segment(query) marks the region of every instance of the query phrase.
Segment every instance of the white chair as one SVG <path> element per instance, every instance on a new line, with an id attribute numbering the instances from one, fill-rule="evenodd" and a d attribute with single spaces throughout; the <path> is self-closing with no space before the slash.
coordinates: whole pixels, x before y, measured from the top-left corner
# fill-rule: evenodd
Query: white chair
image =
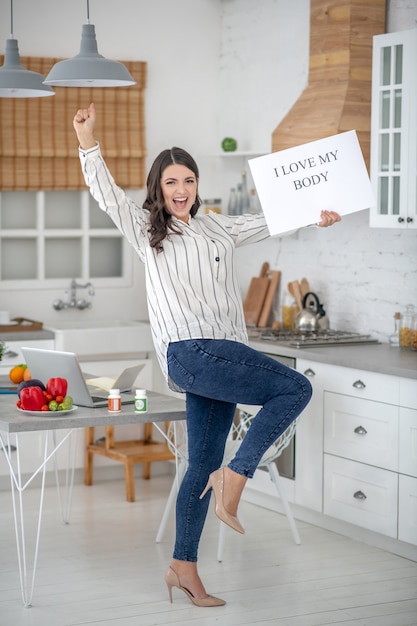
<path id="1" fill-rule="evenodd" d="M 276 488 L 278 497 L 280 498 L 283 510 L 288 520 L 294 541 L 298 546 L 302 543 L 283 487 L 282 482 L 277 466 L 275 462 L 292 440 L 296 430 L 298 417 L 266 451 L 258 465 L 258 469 L 263 467 L 268 470 L 270 477 Z M 259 406 L 238 405 L 239 417 L 237 421 L 233 424 L 231 430 L 226 446 L 223 465 L 227 465 L 235 455 L 253 420 L 260 408 Z M 217 557 L 218 561 L 222 561 L 223 557 L 225 538 L 226 524 L 220 523 Z"/>
<path id="2" fill-rule="evenodd" d="M 294 541 L 298 545 L 302 543 L 287 499 L 275 461 L 290 443 L 295 433 L 298 420 L 298 417 L 265 453 L 257 467 L 265 467 L 268 471 L 271 479 L 275 486 L 283 508 L 288 520 Z M 176 456 L 177 470 L 162 517 L 156 538 L 157 543 L 161 542 L 171 510 L 175 503 L 177 493 L 187 467 L 187 443 L 185 422 L 172 422 L 170 428 L 176 428 L 177 432 L 168 437 L 174 442 L 172 450 Z M 258 406 L 238 405 L 238 417 L 232 426 L 226 445 L 223 465 L 227 465 L 234 456 L 260 407 Z M 220 522 L 217 556 L 217 561 L 223 561 L 226 525 Z"/>

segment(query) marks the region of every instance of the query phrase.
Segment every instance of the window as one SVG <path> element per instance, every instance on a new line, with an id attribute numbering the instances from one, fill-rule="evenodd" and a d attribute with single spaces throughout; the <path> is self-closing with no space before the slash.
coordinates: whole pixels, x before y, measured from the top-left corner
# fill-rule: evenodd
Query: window
<path id="1" fill-rule="evenodd" d="M 100 284 L 124 286 L 131 283 L 132 252 L 126 241 L 108 216 L 99 207 L 88 191 L 46 192 L 3 192 L 0 196 L 0 281 L 3 288 L 10 287 L 10 281 L 17 281 L 21 287 L 23 282 L 25 287 L 36 286 L 61 285 L 65 281 L 75 278 Z"/>

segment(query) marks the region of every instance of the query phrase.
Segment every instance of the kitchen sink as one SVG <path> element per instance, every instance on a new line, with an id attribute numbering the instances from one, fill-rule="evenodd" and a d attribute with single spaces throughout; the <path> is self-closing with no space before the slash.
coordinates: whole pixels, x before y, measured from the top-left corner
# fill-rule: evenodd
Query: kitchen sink
<path id="1" fill-rule="evenodd" d="M 63 320 L 44 324 L 44 328 L 53 332 L 55 337 L 55 350 L 75 352 L 78 356 L 90 355 L 146 353 L 154 350 L 149 323 L 130 320 Z"/>

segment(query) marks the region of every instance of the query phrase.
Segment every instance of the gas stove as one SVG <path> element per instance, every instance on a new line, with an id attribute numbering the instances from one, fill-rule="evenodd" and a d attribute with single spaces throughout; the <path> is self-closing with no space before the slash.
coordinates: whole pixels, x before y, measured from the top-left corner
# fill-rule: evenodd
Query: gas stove
<path id="1" fill-rule="evenodd" d="M 297 348 L 324 347 L 347 345 L 370 344 L 378 344 L 380 342 L 369 335 L 343 331 L 330 330 L 314 332 L 308 332 L 292 330 L 276 330 L 268 328 L 263 329 L 259 328 L 248 328 L 249 339 L 255 340 L 255 339 L 268 341 Z"/>

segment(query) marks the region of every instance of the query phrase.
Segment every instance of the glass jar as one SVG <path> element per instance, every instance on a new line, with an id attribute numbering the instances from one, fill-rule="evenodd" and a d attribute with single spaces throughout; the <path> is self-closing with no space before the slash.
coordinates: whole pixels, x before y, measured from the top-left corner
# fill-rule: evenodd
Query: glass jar
<path id="1" fill-rule="evenodd" d="M 209 214 L 207 213 L 213 212 L 218 213 L 222 213 L 221 206 L 221 199 L 219 198 L 215 198 L 213 199 L 204 199 L 203 201 L 204 209 L 204 213 Z"/>
<path id="2" fill-rule="evenodd" d="M 283 303 L 282 308 L 282 325 L 285 330 L 292 330 L 294 327 L 295 318 L 297 314 L 297 306 L 295 301 L 289 294 L 285 294 Z"/>
<path id="3" fill-rule="evenodd" d="M 417 351 L 417 315 L 415 315 L 413 321 L 411 330 L 410 345 L 411 350 Z"/>
<path id="4" fill-rule="evenodd" d="M 405 311 L 401 314 L 399 334 L 399 341 L 400 347 L 405 348 L 409 348 L 411 344 L 411 334 L 413 325 L 415 318 L 416 313 L 415 306 L 410 304 L 405 307 Z"/>
<path id="5" fill-rule="evenodd" d="M 394 332 L 390 335 L 388 339 L 391 346 L 398 347 L 399 345 L 399 328 L 400 324 L 401 314 L 400 312 L 395 312 L 394 315 Z"/>

